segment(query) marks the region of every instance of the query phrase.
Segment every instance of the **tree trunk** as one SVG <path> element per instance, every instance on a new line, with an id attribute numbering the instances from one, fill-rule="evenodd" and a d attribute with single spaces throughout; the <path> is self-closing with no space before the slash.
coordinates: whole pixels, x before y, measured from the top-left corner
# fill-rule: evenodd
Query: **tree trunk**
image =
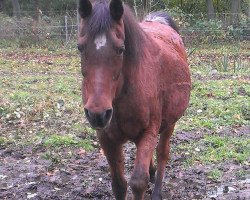
<path id="1" fill-rule="evenodd" d="M 3 12 L 5 9 L 5 0 L 0 0 L 0 12 Z"/>
<path id="2" fill-rule="evenodd" d="M 39 0 L 34 0 L 34 9 L 33 20 L 33 24 L 32 31 L 35 36 L 37 36 L 38 32 L 38 26 L 40 19 L 39 3 Z"/>
<path id="3" fill-rule="evenodd" d="M 142 18 L 143 18 L 148 14 L 149 14 L 151 7 L 151 0 L 142 0 L 142 7 L 143 11 Z"/>
<path id="4" fill-rule="evenodd" d="M 239 17 L 240 5 L 240 0 L 232 0 L 231 3 L 231 24 L 233 25 L 237 25 L 239 21 Z"/>
<path id="5" fill-rule="evenodd" d="M 21 13 L 19 1 L 17 0 L 11 0 L 12 1 L 13 11 L 13 15 L 19 20 L 20 20 L 20 16 L 21 15 L 20 11 Z"/>
<path id="6" fill-rule="evenodd" d="M 215 19 L 215 9 L 214 11 L 213 1 L 211 0 L 206 0 L 207 10 L 207 14 L 208 20 L 212 20 Z"/>
<path id="7" fill-rule="evenodd" d="M 40 14 L 39 9 L 39 0 L 34 0 L 34 13 L 33 18 L 35 21 L 39 21 Z"/>

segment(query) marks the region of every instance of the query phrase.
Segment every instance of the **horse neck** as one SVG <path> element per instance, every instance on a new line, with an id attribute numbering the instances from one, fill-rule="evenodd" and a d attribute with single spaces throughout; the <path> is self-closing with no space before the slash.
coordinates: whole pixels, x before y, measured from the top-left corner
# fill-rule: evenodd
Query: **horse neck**
<path id="1" fill-rule="evenodd" d="M 130 55 L 126 56 L 124 56 L 124 62 L 123 67 L 129 74 L 130 72 L 132 73 L 134 72 L 144 64 L 148 58 L 149 55 L 150 57 L 152 52 L 153 53 L 157 47 L 156 48 L 156 43 L 152 37 L 150 37 L 150 35 L 141 28 L 139 29 L 141 32 L 141 36 L 140 45 L 134 45 L 134 48 L 138 48 L 132 52 L 139 52 L 136 54 L 138 54 L 136 59 L 133 59 L 133 55 L 131 58 Z"/>

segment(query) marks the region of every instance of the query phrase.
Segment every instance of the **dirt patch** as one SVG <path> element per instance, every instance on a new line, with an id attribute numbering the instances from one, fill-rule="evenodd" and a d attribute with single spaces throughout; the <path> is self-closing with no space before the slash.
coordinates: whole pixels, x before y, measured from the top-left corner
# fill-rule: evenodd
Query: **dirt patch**
<path id="1" fill-rule="evenodd" d="M 56 163 L 52 160 L 43 158 L 43 153 L 47 150 L 42 146 L 17 147 L 13 146 L 2 146 L 0 149 L 0 199 L 66 199 L 105 199 L 109 200 L 114 199 L 112 194 L 110 177 L 107 162 L 101 151 L 98 147 L 92 152 L 81 152 L 79 148 L 74 148 L 71 158 L 63 159 L 60 163 Z M 199 165 L 188 167 L 183 166 L 183 158 L 172 151 L 171 160 L 167 166 L 167 171 L 163 187 L 163 199 L 250 199 L 250 169 L 248 165 L 241 165 L 232 161 L 227 161 L 222 163 L 206 165 Z M 206 134 L 214 134 L 208 130 L 199 131 L 181 132 L 176 134 L 172 139 L 172 147 L 190 140 L 199 140 Z M 135 146 L 129 143 L 124 146 L 125 152 L 125 162 L 127 179 L 129 179 L 133 166 Z M 249 136 L 249 127 L 243 127 L 235 130 L 223 130 L 219 134 L 224 134 L 223 131 L 225 131 L 229 134 L 235 134 L 241 137 Z M 219 181 L 211 179 L 208 175 L 215 167 L 223 171 L 223 175 Z M 152 185 L 149 185 L 147 192 L 146 199 L 150 199 L 150 195 L 152 191 Z M 60 149 L 62 156 L 72 150 L 64 148 Z M 129 190 L 129 199 L 131 199 L 131 191 Z"/>

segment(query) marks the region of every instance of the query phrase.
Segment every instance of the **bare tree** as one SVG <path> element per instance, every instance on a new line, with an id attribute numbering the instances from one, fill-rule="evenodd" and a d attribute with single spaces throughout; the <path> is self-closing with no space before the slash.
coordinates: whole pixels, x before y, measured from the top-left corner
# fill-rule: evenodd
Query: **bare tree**
<path id="1" fill-rule="evenodd" d="M 135 6 L 133 6 L 136 17 L 138 18 L 138 6 L 136 0 L 133 0 L 133 5 Z"/>
<path id="2" fill-rule="evenodd" d="M 239 21 L 240 4 L 240 0 L 232 0 L 231 3 L 231 24 L 233 25 L 237 25 Z"/>
<path id="3" fill-rule="evenodd" d="M 13 8 L 13 15 L 19 20 L 20 20 L 21 10 L 20 9 L 20 5 L 18 0 L 11 0 Z"/>
<path id="4" fill-rule="evenodd" d="M 148 14 L 150 12 L 151 6 L 151 0 L 142 0 L 143 12 L 144 16 Z"/>
<path id="5" fill-rule="evenodd" d="M 215 17 L 215 12 L 213 4 L 213 1 L 211 0 L 206 0 L 207 10 L 207 14 L 208 20 L 213 20 Z"/>

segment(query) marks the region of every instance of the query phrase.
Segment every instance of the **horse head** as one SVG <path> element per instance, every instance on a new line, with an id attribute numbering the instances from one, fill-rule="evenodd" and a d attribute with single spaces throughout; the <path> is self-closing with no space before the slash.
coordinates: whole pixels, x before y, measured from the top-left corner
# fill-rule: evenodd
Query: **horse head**
<path id="1" fill-rule="evenodd" d="M 78 39 L 78 48 L 81 54 L 81 70 L 84 77 L 82 85 L 82 92 L 83 100 L 85 104 L 84 108 L 86 116 L 92 127 L 98 129 L 102 129 L 108 126 L 112 118 L 113 112 L 112 102 L 119 93 L 123 84 L 122 69 L 124 61 L 125 43 L 125 36 L 123 18 L 123 4 L 121 0 L 113 0 L 109 3 L 106 1 L 99 1 L 92 3 L 88 0 L 80 0 L 79 7 L 79 13 L 81 17 L 80 33 Z"/>

